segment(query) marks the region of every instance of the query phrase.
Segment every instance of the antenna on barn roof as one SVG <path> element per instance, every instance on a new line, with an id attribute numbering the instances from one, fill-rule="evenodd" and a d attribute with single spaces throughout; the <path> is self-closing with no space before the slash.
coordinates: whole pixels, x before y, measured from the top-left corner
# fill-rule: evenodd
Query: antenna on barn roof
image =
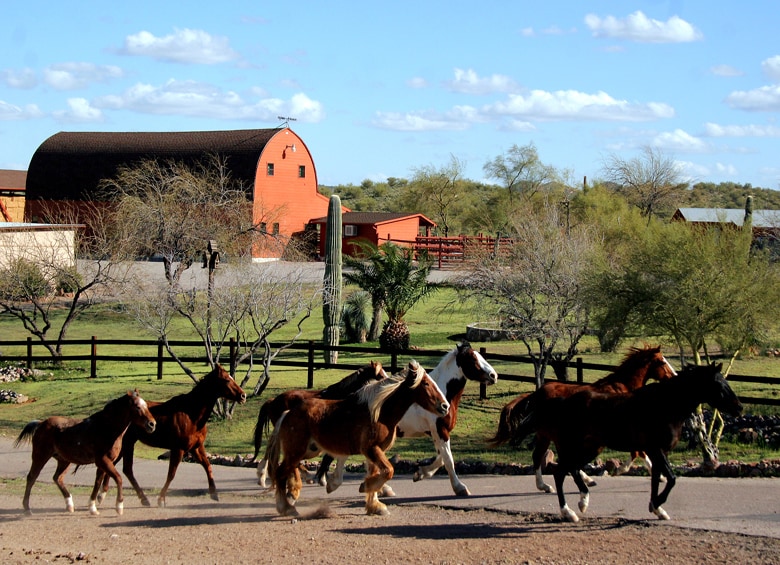
<path id="1" fill-rule="evenodd" d="M 279 126 L 282 127 L 288 127 L 289 129 L 289 122 L 291 121 L 295 121 L 298 119 L 291 117 L 287 116 L 287 117 L 282 116 L 278 116 L 278 119 L 282 121 L 283 123 Z"/>

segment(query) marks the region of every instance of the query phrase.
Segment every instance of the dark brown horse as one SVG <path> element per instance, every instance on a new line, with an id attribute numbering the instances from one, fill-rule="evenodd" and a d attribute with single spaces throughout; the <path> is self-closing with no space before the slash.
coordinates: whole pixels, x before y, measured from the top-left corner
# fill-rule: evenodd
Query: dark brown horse
<path id="1" fill-rule="evenodd" d="M 302 485 L 298 468 L 300 462 L 326 452 L 338 458 L 361 454 L 366 458 L 367 474 L 360 491 L 366 493 L 366 514 L 387 514 L 387 507 L 378 500 L 378 494 L 385 482 L 393 477 L 393 468 L 384 453 L 395 441 L 396 426 L 411 405 L 416 403 L 429 411 L 444 415 L 449 411 L 449 404 L 441 390 L 420 365 L 413 360 L 402 373 L 368 385 L 342 400 L 306 399 L 285 413 L 277 423 L 265 454 L 276 489 L 276 508 L 281 515 L 298 515 L 295 507 Z M 285 459 L 279 461 L 282 451 Z"/>
<path id="2" fill-rule="evenodd" d="M 673 377 L 676 373 L 663 355 L 660 347 L 646 347 L 644 348 L 631 348 L 623 361 L 614 372 L 590 384 L 580 384 L 551 381 L 546 382 L 542 387 L 531 393 L 522 395 L 506 405 L 502 410 L 496 435 L 488 440 L 489 445 L 496 446 L 510 441 L 517 441 L 518 429 L 522 421 L 531 409 L 539 413 L 544 412 L 546 406 L 556 399 L 565 398 L 581 391 L 588 391 L 606 394 L 616 394 L 629 392 L 644 386 L 651 378 L 660 381 Z M 554 494 L 554 488 L 543 481 L 542 466 L 550 444 L 555 441 L 555 427 L 551 431 L 541 427 L 536 430 L 533 458 L 537 489 Z M 629 463 L 638 457 L 644 457 L 643 453 L 632 451 Z M 596 484 L 583 474 L 581 478 L 592 486 Z"/>
<path id="3" fill-rule="evenodd" d="M 684 422 L 689 419 L 699 404 L 705 403 L 727 414 L 737 415 L 742 411 L 742 405 L 721 373 L 722 364 L 704 366 L 688 365 L 676 377 L 639 388 L 631 393 L 619 394 L 602 394 L 584 390 L 566 398 L 559 398 L 546 405 L 543 412 L 536 412 L 532 407 L 527 416 L 527 429 L 545 428 L 553 429 L 558 456 L 558 462 L 554 474 L 562 518 L 575 522 L 580 519 L 566 504 L 562 485 L 567 474 L 571 474 L 580 491 L 579 509 L 583 514 L 589 505 L 589 492 L 578 471 L 606 448 L 626 451 L 634 449 L 645 451 L 652 462 L 650 510 L 661 519 L 669 520 L 669 516 L 662 507 L 676 482 L 666 454 L 678 443 Z M 658 492 L 662 473 L 668 479 L 662 492 Z"/>
<path id="4" fill-rule="evenodd" d="M 213 500 L 218 500 L 211 464 L 209 460 L 204 446 L 207 435 L 207 422 L 212 413 L 214 406 L 219 398 L 241 403 L 246 402 L 246 394 L 227 371 L 219 365 L 199 380 L 190 392 L 176 396 L 163 403 L 149 401 L 150 410 L 157 421 L 157 427 L 154 433 L 148 435 L 135 427 L 131 427 L 124 436 L 120 456 L 123 460 L 123 471 L 131 483 L 144 506 L 150 506 L 150 502 L 134 476 L 133 469 L 134 446 L 138 440 L 149 446 L 170 450 L 169 466 L 166 480 L 158 496 L 158 506 L 165 507 L 167 491 L 185 454 L 189 453 L 203 468 L 207 477 L 209 493 Z"/>
<path id="5" fill-rule="evenodd" d="M 287 391 L 265 402 L 260 409 L 254 431 L 254 441 L 255 451 L 253 459 L 256 459 L 260 450 L 263 436 L 269 434 L 271 425 L 276 423 L 285 411 L 300 403 L 305 399 L 316 397 L 326 399 L 342 399 L 371 382 L 384 379 L 388 376 L 379 362 L 372 361 L 369 365 L 361 368 L 326 388 L 321 390 L 298 389 Z M 264 457 L 257 465 L 258 484 L 265 488 L 267 480 L 267 461 Z"/>
<path id="6" fill-rule="evenodd" d="M 63 475 L 71 464 L 82 465 L 93 464 L 97 466 L 96 480 L 90 499 L 90 513 L 97 515 L 97 496 L 103 476 L 113 478 L 117 486 L 116 512 L 121 515 L 123 510 L 122 478 L 113 463 L 121 449 L 121 438 L 130 425 L 136 425 L 146 433 L 151 433 L 155 430 L 156 422 L 147 405 L 136 389 L 110 402 L 100 411 L 85 419 L 54 416 L 42 421 L 33 421 L 27 424 L 16 440 L 14 446 L 32 441 L 32 464 L 27 476 L 23 505 L 26 514 L 31 514 L 29 503 L 31 490 L 45 464 L 53 457 L 58 462 L 53 478 L 66 501 L 66 510 L 74 512 L 74 500 L 63 482 Z"/>

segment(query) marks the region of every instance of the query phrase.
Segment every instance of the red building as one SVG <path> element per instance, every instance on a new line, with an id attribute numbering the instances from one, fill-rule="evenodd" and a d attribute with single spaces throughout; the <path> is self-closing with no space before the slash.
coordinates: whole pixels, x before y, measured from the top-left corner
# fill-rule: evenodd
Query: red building
<path id="1" fill-rule="evenodd" d="M 411 246 L 419 235 L 428 236 L 436 224 L 422 214 L 371 212 L 344 212 L 342 218 L 343 254 L 353 255 L 357 249 L 356 241 L 367 241 L 377 246 L 387 242 L 392 241 L 400 245 Z M 327 217 L 322 217 L 310 221 L 311 225 L 316 226 L 319 233 L 319 255 L 324 257 L 325 249 Z"/>

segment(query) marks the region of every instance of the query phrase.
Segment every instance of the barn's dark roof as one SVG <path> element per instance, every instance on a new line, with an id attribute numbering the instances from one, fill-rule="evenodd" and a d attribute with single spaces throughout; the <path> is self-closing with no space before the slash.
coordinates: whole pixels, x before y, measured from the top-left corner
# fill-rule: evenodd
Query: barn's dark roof
<path id="1" fill-rule="evenodd" d="M 378 212 L 347 212 L 342 214 L 342 224 L 348 224 L 363 225 L 367 224 L 371 225 L 376 224 L 380 224 L 404 218 L 415 217 L 419 217 L 421 225 L 428 225 L 435 226 L 435 223 L 423 215 L 414 213 L 400 213 Z M 312 219 L 310 223 L 327 223 L 327 217 Z"/>
<path id="2" fill-rule="evenodd" d="M 217 153 L 228 158 L 227 163 L 234 179 L 244 181 L 250 191 L 253 184 L 260 154 L 267 143 L 280 129 L 179 132 L 59 132 L 42 143 L 33 156 L 27 174 L 26 199 L 81 199 L 90 196 L 101 180 L 114 177 L 119 166 L 150 158 L 173 159 L 188 162 L 202 159 L 206 153 Z"/>

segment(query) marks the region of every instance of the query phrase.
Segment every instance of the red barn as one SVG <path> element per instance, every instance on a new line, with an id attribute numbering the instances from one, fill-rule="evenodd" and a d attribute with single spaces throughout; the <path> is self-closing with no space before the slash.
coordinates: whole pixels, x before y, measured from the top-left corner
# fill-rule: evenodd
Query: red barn
<path id="1" fill-rule="evenodd" d="M 207 154 L 219 154 L 227 159 L 227 166 L 233 178 L 242 181 L 253 204 L 253 224 L 279 237 L 275 241 L 285 241 L 304 236 L 311 220 L 327 214 L 328 198 L 318 193 L 317 173 L 311 154 L 302 139 L 288 127 L 270 129 L 185 132 L 60 132 L 45 140 L 35 152 L 27 172 L 25 218 L 29 222 L 46 222 L 41 210 L 65 201 L 80 201 L 92 198 L 101 180 L 115 177 L 118 167 L 147 159 L 172 159 L 188 163 L 199 161 Z M 254 259 L 276 259 L 284 256 L 284 248 L 260 245 L 251 252 Z"/>

